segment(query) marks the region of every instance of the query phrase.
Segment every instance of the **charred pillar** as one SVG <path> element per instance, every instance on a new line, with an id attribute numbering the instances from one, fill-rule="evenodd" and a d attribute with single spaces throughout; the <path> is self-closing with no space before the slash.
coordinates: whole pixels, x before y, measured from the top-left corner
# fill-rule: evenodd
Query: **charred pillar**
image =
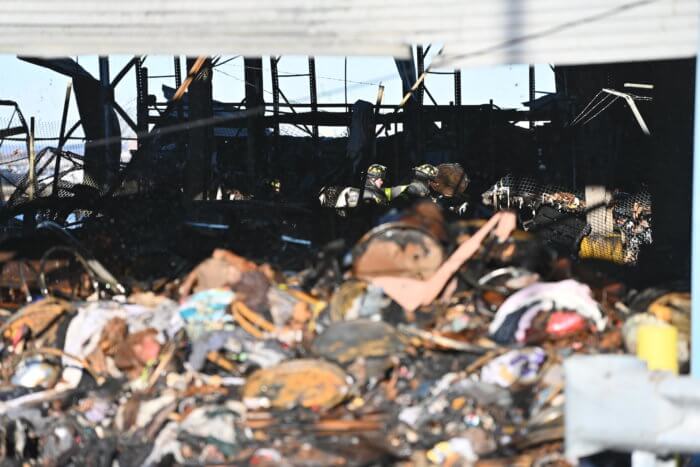
<path id="1" fill-rule="evenodd" d="M 375 130 L 376 126 L 374 106 L 370 103 L 362 100 L 358 100 L 351 106 L 351 124 L 349 128 L 347 150 L 347 157 L 352 163 L 354 175 L 359 175 L 372 160 L 372 151 L 375 141 Z"/>
<path id="2" fill-rule="evenodd" d="M 528 71 L 529 73 L 529 128 L 532 130 L 534 127 L 534 118 L 533 114 L 535 97 L 535 89 L 536 85 L 535 76 L 535 69 L 534 65 L 529 65 Z"/>
<path id="3" fill-rule="evenodd" d="M 137 136 L 139 150 L 145 142 L 148 131 L 148 69 L 142 66 L 142 60 L 138 60 L 136 67 L 137 103 L 137 125 L 138 129 Z"/>
<path id="4" fill-rule="evenodd" d="M 462 106 L 462 101 L 461 96 L 462 98 L 461 79 L 461 70 L 454 70 L 454 88 L 455 106 Z"/>
<path id="5" fill-rule="evenodd" d="M 246 111 L 247 121 L 247 172 L 252 182 L 255 178 L 256 173 L 259 169 L 258 162 L 261 159 L 264 139 L 264 125 L 263 121 L 264 111 L 262 62 L 262 58 L 245 58 L 244 61 Z"/>
<path id="6" fill-rule="evenodd" d="M 207 58 L 199 73 L 195 76 L 188 90 L 189 118 L 189 134 L 188 155 L 185 167 L 185 178 L 184 183 L 185 195 L 188 200 L 205 198 L 210 178 L 212 155 L 215 149 L 214 144 L 214 130 L 212 122 L 213 113 L 212 98 L 212 72 L 211 59 Z M 187 68 L 191 69 L 195 62 L 196 58 L 187 58 Z"/>
<path id="7" fill-rule="evenodd" d="M 280 98 L 279 81 L 278 64 L 280 57 L 270 57 L 271 78 L 272 82 L 273 106 L 274 125 L 273 129 L 274 133 L 274 151 L 276 157 L 279 147 L 279 137 L 280 133 L 279 114 L 279 98 Z"/>
<path id="8" fill-rule="evenodd" d="M 103 122 L 105 128 L 104 133 L 104 149 L 107 159 L 109 159 L 110 148 L 109 141 L 111 135 L 110 128 L 111 95 L 109 63 L 109 58 L 105 56 L 101 56 L 99 59 L 99 70 L 101 89 L 101 100 L 103 108 Z"/>
<path id="9" fill-rule="evenodd" d="M 310 98 L 311 110 L 315 115 L 318 110 L 317 87 L 316 78 L 315 57 L 309 57 L 308 62 L 309 76 L 310 94 Z M 313 124 L 312 129 L 315 149 L 317 149 L 319 135 L 318 124 Z"/>
<path id="10" fill-rule="evenodd" d="M 117 167 L 113 167 L 113 159 L 119 155 L 112 152 L 119 149 L 114 148 L 111 140 L 113 135 L 112 128 L 112 104 L 113 92 L 110 83 L 109 58 L 102 55 L 99 59 L 99 100 L 100 110 L 99 114 L 100 126 L 103 130 L 101 140 L 91 142 L 95 145 L 90 152 L 86 151 L 84 166 L 84 183 L 94 187 L 101 191 L 105 189 L 111 180 Z"/>
<path id="11" fill-rule="evenodd" d="M 419 45 L 416 48 L 416 60 L 417 76 L 420 76 L 425 70 L 424 62 L 425 54 L 423 46 Z M 416 97 L 419 104 L 423 106 L 424 98 L 424 86 L 422 83 L 416 93 Z"/>
<path id="12" fill-rule="evenodd" d="M 465 139 L 464 130 L 464 118 L 461 106 L 462 106 L 462 99 L 461 72 L 459 69 L 454 71 L 454 100 L 455 104 L 454 123 L 454 127 L 456 140 L 455 142 L 457 154 L 457 159 L 461 158 L 464 153 L 464 143 Z"/>
<path id="13" fill-rule="evenodd" d="M 187 133 L 180 131 L 175 134 L 176 148 L 179 160 L 185 160 L 187 157 L 182 155 L 186 153 L 187 143 Z M 181 57 L 178 55 L 174 55 L 173 58 L 174 83 L 176 91 L 182 87 L 182 74 Z M 176 107 L 177 124 L 181 125 L 185 119 L 184 109 L 182 99 L 178 99 L 175 105 Z"/>
<path id="14" fill-rule="evenodd" d="M 180 57 L 179 55 L 175 55 L 173 59 L 174 61 L 174 73 L 175 85 L 175 89 L 178 89 L 182 83 L 181 72 L 181 62 Z"/>

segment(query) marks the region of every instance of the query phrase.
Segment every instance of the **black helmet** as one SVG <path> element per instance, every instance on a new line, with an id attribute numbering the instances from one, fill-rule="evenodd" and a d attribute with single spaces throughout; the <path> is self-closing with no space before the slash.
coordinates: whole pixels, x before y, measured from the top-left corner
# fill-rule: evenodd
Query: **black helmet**
<path id="1" fill-rule="evenodd" d="M 431 164 L 424 164 L 413 168 L 414 173 L 416 177 L 428 180 L 434 180 L 438 173 L 438 169 Z"/>
<path id="2" fill-rule="evenodd" d="M 380 164 L 373 164 L 368 167 L 367 172 L 367 176 L 373 178 L 384 178 L 386 174 L 387 170 L 388 169 L 384 166 Z"/>

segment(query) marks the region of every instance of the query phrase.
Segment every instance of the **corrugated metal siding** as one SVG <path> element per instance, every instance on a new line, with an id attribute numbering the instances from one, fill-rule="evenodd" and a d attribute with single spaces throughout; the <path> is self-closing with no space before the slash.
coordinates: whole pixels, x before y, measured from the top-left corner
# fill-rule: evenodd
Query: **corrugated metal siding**
<path id="1" fill-rule="evenodd" d="M 383 55 L 406 56 L 410 43 L 444 43 L 443 63 L 462 66 L 511 63 L 584 63 L 686 57 L 696 54 L 698 13 L 698 0 L 485 0 L 477 2 L 466 0 L 233 0 L 125 0 L 114 2 L 103 0 L 0 0 L 0 52 L 31 55 L 130 54 L 176 53 L 193 55 L 210 54 L 241 54 L 251 56 L 278 54 L 325 55 Z"/>

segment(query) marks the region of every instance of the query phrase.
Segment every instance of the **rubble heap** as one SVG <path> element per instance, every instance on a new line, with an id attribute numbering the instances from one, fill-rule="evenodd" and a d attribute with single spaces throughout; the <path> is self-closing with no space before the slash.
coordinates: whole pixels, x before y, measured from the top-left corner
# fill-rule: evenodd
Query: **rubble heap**
<path id="1" fill-rule="evenodd" d="M 649 323 L 678 328 L 680 369 L 688 364 L 689 293 L 660 288 L 637 292 L 614 280 L 586 283 L 528 233 L 515 230 L 515 216 L 503 211 L 488 221 L 445 223 L 437 206 L 429 202 L 411 213 L 371 231 L 343 257 L 320 253 L 317 262 L 304 270 L 291 272 L 256 263 L 227 250 L 218 250 L 161 294 L 145 291 L 72 302 L 48 296 L 1 316 L 0 459 L 8 465 L 221 465 L 563 465 L 564 358 L 573 354 L 636 353 L 636 329 Z M 569 206 L 577 200 L 562 199 Z"/>

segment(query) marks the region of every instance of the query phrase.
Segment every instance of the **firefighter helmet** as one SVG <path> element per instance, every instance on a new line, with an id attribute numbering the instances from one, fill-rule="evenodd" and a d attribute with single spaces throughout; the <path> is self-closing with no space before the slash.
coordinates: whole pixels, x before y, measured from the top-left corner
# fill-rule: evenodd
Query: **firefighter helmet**
<path id="1" fill-rule="evenodd" d="M 438 173 L 438 168 L 430 164 L 424 164 L 413 168 L 415 176 L 429 180 L 434 180 Z"/>
<path id="2" fill-rule="evenodd" d="M 367 171 L 367 175 L 370 177 L 377 178 L 384 178 L 386 174 L 387 170 L 388 169 L 384 166 L 380 164 L 373 164 L 368 167 Z"/>

